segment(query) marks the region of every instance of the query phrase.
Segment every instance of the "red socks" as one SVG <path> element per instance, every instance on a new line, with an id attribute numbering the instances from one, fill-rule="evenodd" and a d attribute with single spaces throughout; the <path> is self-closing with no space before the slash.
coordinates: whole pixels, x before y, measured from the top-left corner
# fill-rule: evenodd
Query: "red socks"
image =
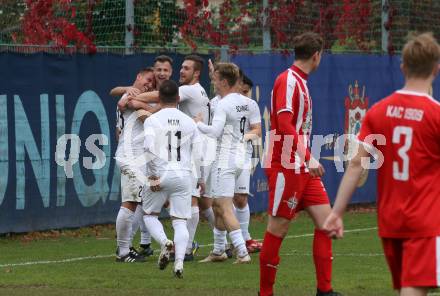
<path id="1" fill-rule="evenodd" d="M 263 243 L 263 247 L 260 253 L 260 296 L 268 296 L 273 295 L 273 286 L 275 282 L 277 268 L 280 261 L 279 252 L 283 238 L 277 237 L 266 230 Z M 315 229 L 313 245 L 313 255 L 316 272 L 317 286 L 318 289 L 323 292 L 327 292 L 332 290 L 331 282 L 332 266 L 332 242 L 325 232 Z"/>
<path id="2" fill-rule="evenodd" d="M 332 242 L 330 238 L 321 230 L 315 229 L 314 235 L 313 248 L 313 255 L 316 273 L 317 287 L 320 291 L 325 292 L 332 290 L 331 282 L 332 266 Z"/>
<path id="3" fill-rule="evenodd" d="M 260 253 L 260 296 L 269 296 L 273 295 L 273 286 L 275 282 L 276 275 L 277 269 L 280 259 L 279 252 L 283 238 L 278 237 L 266 231 L 264 238 L 263 245 L 262 249 Z"/>

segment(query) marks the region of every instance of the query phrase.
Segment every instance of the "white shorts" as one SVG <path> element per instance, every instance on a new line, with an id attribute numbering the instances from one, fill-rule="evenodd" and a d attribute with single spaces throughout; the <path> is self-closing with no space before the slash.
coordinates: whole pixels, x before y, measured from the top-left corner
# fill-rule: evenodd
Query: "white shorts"
<path id="1" fill-rule="evenodd" d="M 235 193 L 242 194 L 249 194 L 250 178 L 250 169 L 242 169 L 240 173 L 236 179 L 235 186 Z"/>
<path id="2" fill-rule="evenodd" d="M 204 172 L 205 192 L 204 197 L 211 197 L 211 173 L 212 167 L 211 165 L 202 168 Z M 192 196 L 200 198 L 200 190 L 197 186 L 197 179 L 194 173 L 193 173 L 191 178 L 192 182 Z"/>
<path id="3" fill-rule="evenodd" d="M 189 182 L 191 173 L 189 172 L 179 172 L 179 174 L 168 170 L 166 173 L 161 174 L 160 185 L 162 190 L 158 192 L 152 192 L 147 184 L 145 187 L 143 198 L 143 209 L 146 214 L 156 213 L 160 213 L 164 204 L 165 204 L 168 199 L 170 203 L 170 216 L 183 219 L 187 219 L 191 218 L 191 182 Z"/>
<path id="4" fill-rule="evenodd" d="M 217 167 L 212 173 L 212 196 L 217 198 L 228 197 L 233 197 L 235 193 L 249 193 L 250 173 L 250 169 L 230 168 L 221 168 Z"/>
<path id="5" fill-rule="evenodd" d="M 142 182 L 143 178 L 127 167 L 121 169 L 121 201 L 124 202 L 138 202 L 138 203 L 142 202 L 142 192 L 144 187 L 144 183 Z"/>

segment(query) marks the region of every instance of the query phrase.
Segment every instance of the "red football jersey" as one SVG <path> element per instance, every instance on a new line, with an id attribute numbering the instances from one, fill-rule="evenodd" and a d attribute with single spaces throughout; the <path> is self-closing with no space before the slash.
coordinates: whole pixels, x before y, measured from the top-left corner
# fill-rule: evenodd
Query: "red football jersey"
<path id="1" fill-rule="evenodd" d="M 394 93 L 376 104 L 367 112 L 362 124 L 359 139 L 364 142 L 371 142 L 368 137 L 371 133 L 384 135 L 386 142 L 385 146 L 376 142 L 372 142 L 379 151 L 383 154 L 384 162 L 378 170 L 378 215 L 379 233 L 381 237 L 399 238 L 436 236 L 440 235 L 440 103 L 426 94 L 401 90 Z"/>
<path id="2" fill-rule="evenodd" d="M 309 149 L 310 143 L 310 136 L 312 128 L 312 103 L 307 84 L 308 75 L 294 65 L 279 75 L 275 81 L 272 92 L 270 118 L 271 126 L 271 130 L 276 132 L 277 138 L 273 143 L 273 147 L 268 148 L 271 154 L 270 167 L 275 168 L 296 169 L 306 173 L 307 169 L 304 163 L 304 157 L 301 158 L 296 152 L 298 147 L 295 147 L 293 139 L 285 137 L 277 132 L 278 128 L 278 115 L 282 112 L 290 112 L 294 115 L 291 123 L 294 127 L 305 148 Z"/>

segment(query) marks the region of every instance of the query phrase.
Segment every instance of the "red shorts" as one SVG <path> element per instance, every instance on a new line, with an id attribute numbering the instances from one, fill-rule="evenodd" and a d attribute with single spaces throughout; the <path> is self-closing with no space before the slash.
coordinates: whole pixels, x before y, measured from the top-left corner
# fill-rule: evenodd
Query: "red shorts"
<path id="1" fill-rule="evenodd" d="M 382 242 L 386 259 L 392 275 L 393 285 L 395 289 L 399 289 L 403 287 L 438 287 L 440 282 L 440 237 L 429 237 L 425 238 L 382 238 Z"/>
<path id="2" fill-rule="evenodd" d="M 319 177 L 311 177 L 309 173 L 297 173 L 293 170 L 273 169 L 268 169 L 266 172 L 268 178 L 269 196 L 268 214 L 272 216 L 282 217 L 290 220 L 294 218 L 296 213 L 310 206 L 326 204 L 329 204 L 329 199 L 327 193 L 321 180 Z"/>

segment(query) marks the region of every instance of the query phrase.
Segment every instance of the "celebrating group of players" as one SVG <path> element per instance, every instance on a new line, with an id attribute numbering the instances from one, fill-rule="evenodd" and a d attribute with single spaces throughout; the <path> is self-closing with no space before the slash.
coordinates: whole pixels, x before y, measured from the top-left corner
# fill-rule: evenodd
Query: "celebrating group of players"
<path id="1" fill-rule="evenodd" d="M 244 95 L 249 93 L 253 83 L 232 63 L 209 64 L 210 74 L 217 96 L 210 101 L 199 82 L 204 60 L 196 55 L 185 56 L 180 72 L 179 87 L 171 80 L 173 60 L 169 57 L 162 55 L 156 58 L 153 67 L 140 71 L 132 87 L 117 87 L 111 90 L 111 95 L 122 95 L 118 105 L 118 129 L 119 139 L 116 158 L 121 170 L 121 186 L 122 204 L 116 221 L 117 241 L 117 262 L 135 262 L 144 261 L 144 257 L 152 254 L 150 234 L 161 246 L 161 253 L 159 257 L 159 266 L 162 270 L 174 256 L 174 273 L 181 278 L 183 271 L 183 261 L 193 260 L 197 245 L 194 239 L 199 218 L 199 208 L 214 229 L 214 251 L 201 262 L 224 261 L 233 256 L 226 239 L 227 231 L 237 258 L 236 263 L 250 263 L 249 252 L 259 252 L 262 244 L 252 239 L 248 231 L 250 214 L 247 199 L 249 190 L 252 150 L 251 141 L 261 138 L 261 118 L 257 103 Z M 164 205 L 168 208 L 174 230 L 174 240 L 168 239 L 158 218 Z M 132 238 L 140 226 L 141 230 L 141 245 L 137 251 L 132 245 Z"/>
<path id="2" fill-rule="evenodd" d="M 432 35 L 427 33 L 411 37 L 402 51 L 402 70 L 405 77 L 405 86 L 371 108 L 366 114 L 358 139 L 358 149 L 342 180 L 333 210 L 320 177 L 326 172 L 310 152 L 310 138 L 312 127 L 312 101 L 307 85 L 308 75 L 317 69 L 322 58 L 323 40 L 318 34 L 307 32 L 295 38 L 295 63 L 279 75 L 274 84 L 271 101 L 271 134 L 264 161 L 269 187 L 268 224 L 263 243 L 252 240 L 249 234 L 249 209 L 247 202 L 252 155 L 252 142 L 261 138 L 261 120 L 258 104 L 242 94 L 253 85 L 233 63 L 209 64 L 211 79 L 217 96 L 210 101 L 199 81 L 204 60 L 195 55 L 185 57 L 180 73 L 180 87 L 170 79 L 172 72 L 172 60 L 166 56 L 157 57 L 153 67 L 140 71 L 132 87 L 118 87 L 112 90 L 111 95 L 122 95 L 118 105 L 120 134 L 116 158 L 121 169 L 122 204 L 117 219 L 117 262 L 136 262 L 152 254 L 150 234 L 161 246 L 158 265 L 162 270 L 174 256 L 174 274 L 180 278 L 183 273 L 183 261 L 194 259 L 193 252 L 197 248 L 194 238 L 199 218 L 199 207 L 213 228 L 214 249 L 202 262 L 226 261 L 228 257 L 227 232 L 236 254 L 235 264 L 251 262 L 250 252 L 260 251 L 260 296 L 272 295 L 279 261 L 279 251 L 291 221 L 299 211 L 306 210 L 315 224 L 313 250 L 318 296 L 336 296 L 341 294 L 332 290 L 331 282 L 332 264 L 332 238 L 340 238 L 343 232 L 341 216 L 357 184 L 363 169 L 368 169 L 370 155 L 379 159 L 381 164 L 378 170 L 378 210 L 379 232 L 395 287 L 401 295 L 426 295 L 428 287 L 438 287 L 440 282 L 440 187 L 436 184 L 440 179 L 440 104 L 430 96 L 429 91 L 439 69 L 440 47 Z M 163 207 L 168 207 L 174 230 L 174 240 L 168 239 L 158 218 Z M 132 246 L 132 237 L 140 226 L 141 230 L 141 249 L 135 250 Z"/>

